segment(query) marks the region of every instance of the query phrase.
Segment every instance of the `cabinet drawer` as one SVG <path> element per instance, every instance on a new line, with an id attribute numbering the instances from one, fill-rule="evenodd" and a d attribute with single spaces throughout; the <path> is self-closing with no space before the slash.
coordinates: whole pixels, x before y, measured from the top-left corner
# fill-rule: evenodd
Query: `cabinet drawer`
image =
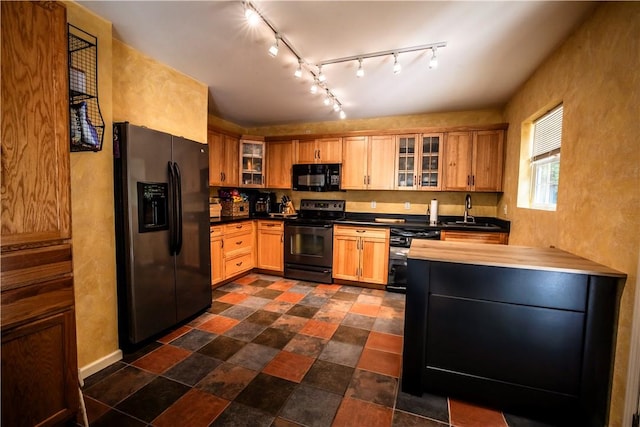
<path id="1" fill-rule="evenodd" d="M 3 328 L 9 327 L 40 316 L 61 311 L 74 306 L 73 278 L 69 276 L 45 282 L 5 291 L 1 293 L 1 314 L 0 316 Z"/>
<path id="2" fill-rule="evenodd" d="M 226 258 L 232 257 L 239 252 L 248 250 L 249 252 L 253 246 L 253 233 L 249 232 L 224 237 L 224 244 L 223 246 L 224 254 Z"/>
<path id="3" fill-rule="evenodd" d="M 211 226 L 210 229 L 210 236 L 213 237 L 217 237 L 222 236 L 223 232 L 223 227 L 221 226 Z"/>
<path id="4" fill-rule="evenodd" d="M 441 230 L 441 240 L 446 241 L 460 241 L 468 243 L 502 244 L 508 244 L 508 233 L 492 232 L 474 232 L 450 230 Z"/>
<path id="5" fill-rule="evenodd" d="M 225 224 L 223 230 L 225 236 L 236 233 L 247 232 L 251 232 L 253 229 L 253 221 L 245 221 L 241 222 L 229 224 Z"/>
<path id="6" fill-rule="evenodd" d="M 357 237 L 376 238 L 385 239 L 389 237 L 389 229 L 385 227 L 358 227 L 348 226 L 334 225 L 334 235 L 338 235 L 347 236 Z"/>
<path id="7" fill-rule="evenodd" d="M 266 221 L 260 220 L 262 221 L 258 221 L 258 230 L 269 230 L 280 231 L 284 230 L 284 225 L 283 221 Z"/>
<path id="8" fill-rule="evenodd" d="M 3 291 L 33 283 L 45 281 L 57 276 L 71 275 L 72 271 L 72 256 L 71 245 L 67 244 L 63 244 L 3 253 L 1 259 L 2 270 L 1 275 L 1 287 Z"/>
<path id="9" fill-rule="evenodd" d="M 225 277 L 231 277 L 237 274 L 250 269 L 253 268 L 253 257 L 250 252 L 225 260 Z"/>

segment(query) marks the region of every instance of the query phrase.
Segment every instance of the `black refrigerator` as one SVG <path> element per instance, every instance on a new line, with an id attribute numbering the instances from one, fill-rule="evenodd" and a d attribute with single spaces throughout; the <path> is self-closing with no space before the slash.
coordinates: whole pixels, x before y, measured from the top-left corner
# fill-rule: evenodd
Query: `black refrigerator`
<path id="1" fill-rule="evenodd" d="M 208 178 L 208 146 L 161 132 L 123 122 L 114 124 L 113 135 L 114 164 L 115 222 L 119 332 L 121 348 L 129 348 L 174 326 L 209 307 L 212 301 L 210 273 L 209 195 Z"/>

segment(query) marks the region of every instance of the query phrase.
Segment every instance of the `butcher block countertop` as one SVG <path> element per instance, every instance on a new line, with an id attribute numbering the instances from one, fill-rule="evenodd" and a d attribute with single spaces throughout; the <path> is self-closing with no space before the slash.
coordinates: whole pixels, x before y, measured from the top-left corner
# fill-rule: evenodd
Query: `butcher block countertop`
<path id="1" fill-rule="evenodd" d="M 480 265 L 575 273 L 624 278 L 625 274 L 589 260 L 555 248 L 540 248 L 505 245 L 493 245 L 485 244 L 413 239 L 408 257 L 414 259 Z"/>

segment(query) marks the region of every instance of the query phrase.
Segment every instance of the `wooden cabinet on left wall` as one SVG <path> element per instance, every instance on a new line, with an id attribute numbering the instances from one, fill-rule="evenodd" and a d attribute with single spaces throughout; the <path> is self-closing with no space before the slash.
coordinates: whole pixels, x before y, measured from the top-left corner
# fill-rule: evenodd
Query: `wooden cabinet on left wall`
<path id="1" fill-rule="evenodd" d="M 209 182 L 210 186 L 237 186 L 239 182 L 239 138 L 209 129 L 208 132 L 209 158 Z"/>
<path id="2" fill-rule="evenodd" d="M 9 2 L 1 3 L 1 90 L 2 94 L 1 119 L 1 300 L 2 347 L 0 351 L 2 367 L 2 425 L 57 425 L 74 420 L 79 404 L 77 359 L 71 239 L 69 130 L 66 8 L 59 2 Z"/>

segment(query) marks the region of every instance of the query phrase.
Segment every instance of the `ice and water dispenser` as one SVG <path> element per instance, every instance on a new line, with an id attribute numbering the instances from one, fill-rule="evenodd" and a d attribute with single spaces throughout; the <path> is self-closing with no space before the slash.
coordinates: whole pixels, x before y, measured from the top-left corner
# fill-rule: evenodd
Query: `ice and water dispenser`
<path id="1" fill-rule="evenodd" d="M 168 187 L 168 183 L 155 183 L 137 182 L 138 200 L 138 214 L 139 232 L 142 233 L 169 229 L 168 211 L 169 207 Z"/>

